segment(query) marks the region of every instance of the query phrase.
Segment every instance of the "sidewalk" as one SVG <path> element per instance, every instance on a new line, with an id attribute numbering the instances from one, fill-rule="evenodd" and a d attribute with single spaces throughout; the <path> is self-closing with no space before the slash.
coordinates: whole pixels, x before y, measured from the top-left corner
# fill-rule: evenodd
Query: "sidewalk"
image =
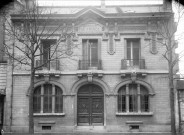
<path id="1" fill-rule="evenodd" d="M 88 132 L 81 132 L 83 133 L 79 132 L 81 133 L 34 133 L 34 134 L 35 135 L 171 135 L 171 133 L 139 133 L 141 132 L 137 133 L 139 132 L 131 133 L 121 133 L 123 132 L 119 133 L 121 132 L 116 133 L 112 132 L 104 133 L 96 133 L 92 132 L 94 133 Z M 25 133 L 5 133 L 2 135 L 33 135 L 33 134 Z"/>

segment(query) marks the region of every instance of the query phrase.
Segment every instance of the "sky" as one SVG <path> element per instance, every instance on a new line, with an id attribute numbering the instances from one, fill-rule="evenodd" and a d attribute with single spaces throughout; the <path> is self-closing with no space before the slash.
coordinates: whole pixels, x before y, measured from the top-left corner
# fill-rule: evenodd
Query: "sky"
<path id="1" fill-rule="evenodd" d="M 101 0 L 37 0 L 39 5 L 42 6 L 46 6 L 50 5 L 55 6 L 97 6 L 101 4 Z M 175 38 L 178 42 L 178 48 L 176 49 L 176 53 L 180 54 L 179 68 L 180 68 L 179 72 L 178 73 L 182 76 L 180 77 L 184 77 L 184 14 L 183 16 L 178 24 L 177 31 L 175 34 Z M 145 4 L 163 4 L 163 0 L 105 0 L 105 4 L 108 6 L 109 5 L 129 5 L 138 4 L 136 5 Z M 178 11 L 175 5 L 173 3 L 173 10 L 175 13 L 175 20 L 177 23 L 177 15 L 178 17 L 177 11 Z M 182 8 L 184 8 L 183 6 Z"/>
<path id="2" fill-rule="evenodd" d="M 184 77 L 184 8 L 183 6 L 179 7 L 181 8 L 181 13 L 180 10 L 179 11 L 177 7 L 179 6 L 175 6 L 173 3 L 173 10 L 175 14 L 175 22 L 177 22 L 177 30 L 175 34 L 175 39 L 178 43 L 178 48 L 176 49 L 176 53 L 178 53 L 180 58 L 179 61 L 179 69 L 180 67 L 179 73 L 183 79 Z M 178 12 L 180 13 L 181 17 L 179 17 L 179 22 L 178 19 Z"/>

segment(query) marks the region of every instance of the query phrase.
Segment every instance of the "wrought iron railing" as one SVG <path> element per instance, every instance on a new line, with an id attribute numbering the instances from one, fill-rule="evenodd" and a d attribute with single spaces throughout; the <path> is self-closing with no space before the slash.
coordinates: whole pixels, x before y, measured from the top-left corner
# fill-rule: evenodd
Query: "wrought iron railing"
<path id="1" fill-rule="evenodd" d="M 95 69 L 98 70 L 102 70 L 102 61 L 100 60 L 93 61 L 87 60 L 79 60 L 79 70 L 88 70 L 93 69 L 91 70 Z"/>
<path id="2" fill-rule="evenodd" d="M 138 67 L 140 69 L 145 69 L 145 60 L 143 59 L 122 59 L 121 62 L 121 69 L 127 69 L 133 67 L 131 68 Z"/>
<path id="3" fill-rule="evenodd" d="M 56 70 L 60 70 L 60 62 L 57 58 L 56 60 L 49 61 L 43 60 L 36 60 L 36 68 L 37 66 L 39 70 L 41 70 L 45 68 L 49 70 L 53 70 L 51 69 Z"/>

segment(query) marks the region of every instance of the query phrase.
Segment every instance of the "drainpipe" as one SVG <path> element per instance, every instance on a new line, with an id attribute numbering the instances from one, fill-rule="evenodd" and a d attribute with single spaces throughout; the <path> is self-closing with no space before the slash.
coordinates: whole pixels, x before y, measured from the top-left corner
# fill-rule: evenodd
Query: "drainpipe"
<path id="1" fill-rule="evenodd" d="M 13 114 L 13 93 L 14 89 L 13 91 L 14 87 L 14 80 L 13 76 L 14 66 L 14 57 L 15 47 L 14 49 L 15 45 L 15 38 L 13 35 L 13 46 L 12 55 L 13 53 L 12 57 L 13 55 L 12 60 L 12 68 L 11 73 L 12 71 L 11 76 L 12 77 L 11 84 L 11 100 L 10 107 L 11 111 L 10 118 L 10 132 L 12 132 L 12 128 Z M 13 33 L 15 33 L 15 29 L 12 30 L 14 30 Z"/>
<path id="2" fill-rule="evenodd" d="M 101 8 L 104 12 L 106 7 L 105 4 L 105 0 L 101 0 Z"/>

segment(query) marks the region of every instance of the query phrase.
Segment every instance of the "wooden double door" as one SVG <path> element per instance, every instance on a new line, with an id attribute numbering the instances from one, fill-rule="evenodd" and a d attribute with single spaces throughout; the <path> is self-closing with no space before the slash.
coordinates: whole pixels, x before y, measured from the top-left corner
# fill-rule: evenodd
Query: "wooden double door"
<path id="1" fill-rule="evenodd" d="M 84 125 L 88 126 L 93 125 L 93 126 L 98 125 L 103 125 L 104 123 L 104 95 L 103 90 L 98 86 L 93 84 L 89 84 L 81 87 L 78 92 L 77 107 L 77 124 L 80 126 Z"/>

